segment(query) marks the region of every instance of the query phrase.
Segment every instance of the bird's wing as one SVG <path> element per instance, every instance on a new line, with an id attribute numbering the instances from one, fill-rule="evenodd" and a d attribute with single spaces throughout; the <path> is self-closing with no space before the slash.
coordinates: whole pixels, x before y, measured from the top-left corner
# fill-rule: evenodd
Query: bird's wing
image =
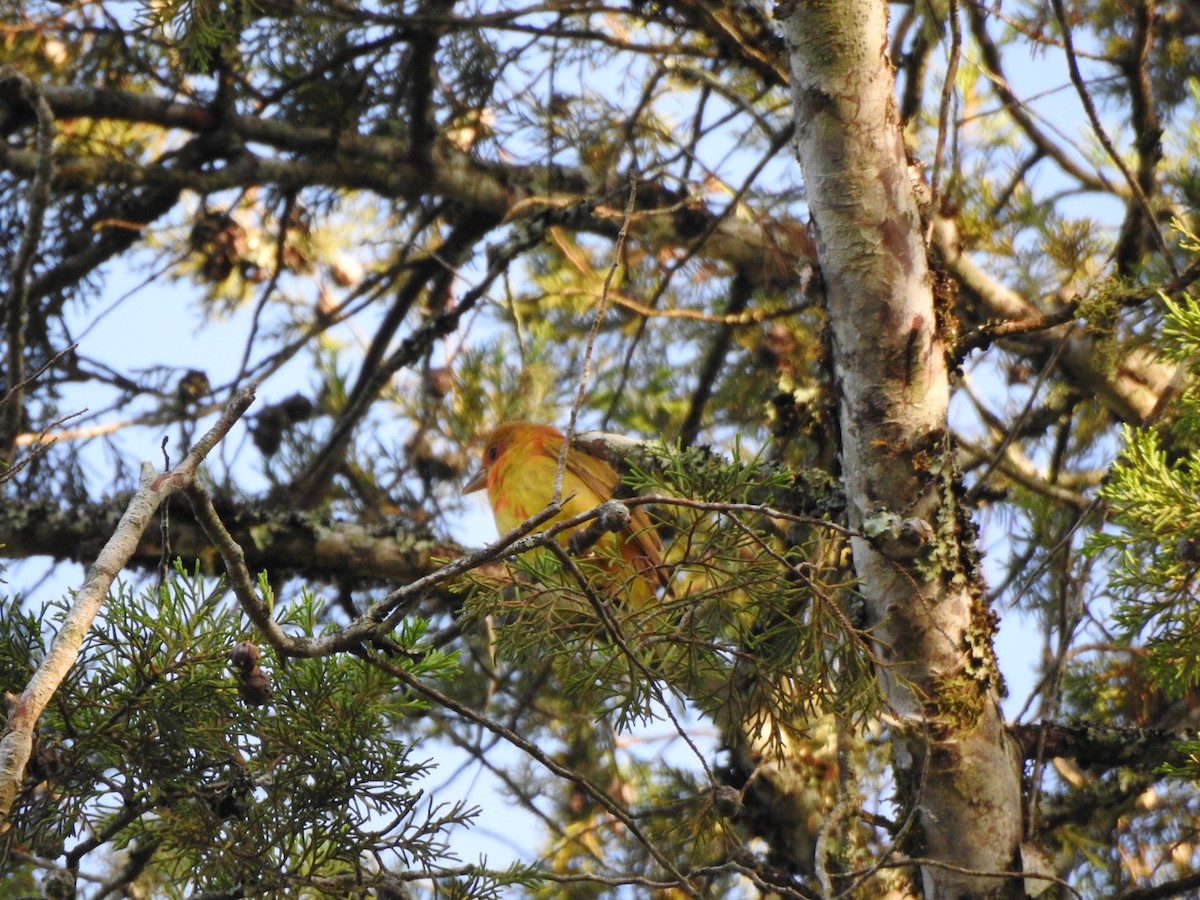
<path id="1" fill-rule="evenodd" d="M 619 475 L 608 463 L 582 449 L 573 449 L 567 456 L 567 468 L 583 485 L 603 502 L 612 498 L 620 480 Z M 631 508 L 630 535 L 628 542 L 632 544 L 637 556 L 643 559 L 647 567 L 653 568 L 657 580 L 665 585 L 666 577 L 662 569 L 662 542 L 643 506 Z M 557 454 L 557 448 L 552 449 L 547 443 L 546 449 Z"/>

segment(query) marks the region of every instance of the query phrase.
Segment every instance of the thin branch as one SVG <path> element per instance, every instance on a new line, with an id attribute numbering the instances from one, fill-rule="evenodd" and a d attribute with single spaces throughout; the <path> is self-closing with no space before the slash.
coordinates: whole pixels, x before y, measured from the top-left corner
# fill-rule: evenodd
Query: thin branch
<path id="1" fill-rule="evenodd" d="M 824 528 L 845 537 L 863 537 L 862 532 L 825 519 L 795 514 L 763 504 L 734 503 L 710 501 L 702 501 L 665 495 L 649 494 L 619 501 L 632 508 L 646 504 L 679 506 L 685 508 L 727 513 L 744 512 L 780 519 L 800 524 Z"/>
<path id="2" fill-rule="evenodd" d="M 1028 393 L 1026 401 L 997 446 L 993 451 L 992 458 L 978 477 L 976 484 L 969 489 L 964 499 L 965 506 L 971 508 L 993 472 L 1001 463 L 1010 444 L 1015 441 L 1024 423 L 1031 413 L 1040 391 L 1055 368 L 1069 338 L 1069 333 L 1064 333 L 1055 346 L 1050 356 L 1038 374 Z"/>
<path id="3" fill-rule="evenodd" d="M 32 383 L 65 356 L 77 348 L 77 343 L 73 343 L 58 351 L 21 382 L 13 385 L 0 401 L 0 407 L 8 404 L 13 398 L 15 391 L 25 388 Z M 20 440 L 23 435 L 18 438 L 18 444 L 22 444 Z M 24 441 L 25 445 L 32 441 Z"/>
<path id="4" fill-rule="evenodd" d="M 355 428 L 368 413 L 374 401 L 399 370 L 420 360 L 435 341 L 453 332 L 464 315 L 474 307 L 500 272 L 527 245 L 519 241 L 511 251 L 512 257 L 502 253 L 497 254 L 480 284 L 465 294 L 453 308 L 435 317 L 401 341 L 397 349 L 388 356 L 383 356 L 388 338 L 401 324 L 409 309 L 423 291 L 433 292 L 440 287 L 447 287 L 457 273 L 455 268 L 486 233 L 496 226 L 495 220 L 477 217 L 454 231 L 441 248 L 445 256 L 434 254 L 423 261 L 411 275 L 384 321 L 347 402 L 321 448 L 291 486 L 291 503 L 305 509 L 315 505 L 341 464 Z"/>
<path id="5" fill-rule="evenodd" d="M 621 294 L 615 294 L 610 298 L 612 303 L 646 318 L 673 319 L 680 319 L 705 322 L 730 327 L 743 327 L 782 318 L 791 318 L 811 307 L 811 303 L 805 302 L 773 309 L 762 309 L 738 313 L 730 312 L 728 305 L 724 313 L 711 313 L 690 309 L 658 309 L 648 306 Z M 564 291 L 563 296 L 571 296 L 571 292 Z"/>
<path id="6" fill-rule="evenodd" d="M 961 53 L 962 34 L 960 25 L 958 0 L 949 0 L 948 18 L 951 36 L 950 52 L 939 107 L 937 136 L 932 176 L 930 180 L 931 190 L 931 198 L 930 209 L 935 212 L 940 208 L 939 198 L 941 193 L 941 175 L 949 118 L 949 110 L 954 92 L 954 85 Z"/>
<path id="7" fill-rule="evenodd" d="M 239 385 L 246 375 L 250 358 L 261 324 L 261 317 L 269 301 L 277 290 L 281 277 L 286 270 L 285 259 L 289 220 L 296 207 L 296 193 L 290 190 L 285 196 L 283 210 L 278 223 L 278 231 L 275 239 L 273 264 L 270 278 L 262 290 L 254 309 L 244 346 L 242 358 L 233 381 L 234 385 Z"/>
<path id="8" fill-rule="evenodd" d="M 806 228 L 796 223 L 785 224 L 764 216 L 760 220 L 759 229 L 762 239 L 762 256 L 755 266 L 745 266 L 729 258 L 735 270 L 755 278 L 764 285 L 776 280 L 771 276 L 772 268 L 787 273 L 788 284 L 794 282 L 796 267 L 816 259 L 816 248 Z M 699 254 L 702 247 L 711 253 L 711 241 L 721 230 L 738 223 L 737 210 L 762 170 L 793 137 L 794 125 L 783 128 L 723 209 L 717 212 L 702 230 L 686 243 L 685 250 L 672 263 L 661 279 L 647 306 L 653 308 L 666 292 L 675 275 Z M 603 428 L 615 412 L 632 372 L 632 362 L 646 326 L 644 319 L 624 356 L 620 378 L 612 394 L 613 398 L 601 422 Z"/>
<path id="9" fill-rule="evenodd" d="M 45 426 L 39 435 L 30 435 L 31 439 L 27 444 L 32 448 L 29 452 L 0 471 L 0 484 L 11 480 L 48 450 L 56 442 L 50 430 L 80 415 L 85 411 L 79 411 L 66 414 Z M 15 445 L 21 447 L 26 446 L 21 439 L 27 435 L 21 435 Z"/>
<path id="10" fill-rule="evenodd" d="M 1058 583 L 1057 625 L 1058 645 L 1042 679 L 1042 695 L 1038 714 L 1043 721 L 1056 716 L 1063 698 L 1063 683 L 1072 640 L 1084 619 L 1086 605 L 1079 595 L 1087 578 L 1087 563 L 1080 577 L 1071 572 L 1072 547 L 1068 544 L 1063 557 L 1062 574 L 1054 580 Z M 1025 834 L 1027 839 L 1033 839 L 1038 833 L 1039 800 L 1043 792 L 1045 775 L 1045 764 L 1049 735 L 1044 730 L 1037 738 L 1027 793 Z M 1046 631 L 1046 644 L 1050 642 L 1050 632 Z"/>
<path id="11" fill-rule="evenodd" d="M 116 433 L 130 427 L 149 425 L 161 420 L 156 415 L 140 419 L 131 419 L 51 431 L 43 431 L 38 433 L 26 432 L 18 435 L 15 442 L 18 447 L 33 446 L 49 442 L 85 440 Z M 54 425 L 66 420 L 61 420 Z"/>
<path id="12" fill-rule="evenodd" d="M 601 292 L 586 341 L 576 397 L 571 409 L 565 437 L 559 455 L 552 497 L 557 503 L 561 496 L 567 456 L 572 438 L 575 433 L 578 414 L 586 398 L 591 375 L 592 361 L 596 339 L 607 308 L 612 281 L 621 263 L 628 233 L 636 203 L 638 181 L 636 175 L 631 172 L 625 213 L 615 244 L 612 261 L 604 278 Z"/>
<path id="13" fill-rule="evenodd" d="M 687 448 L 697 440 L 705 408 L 712 396 L 715 384 L 724 367 L 732 340 L 734 330 L 732 324 L 725 324 L 717 332 L 702 364 L 686 415 L 680 429 L 680 445 Z M 753 284 L 745 275 L 739 272 L 734 277 L 730 285 L 729 294 L 723 315 L 730 318 L 742 315 L 753 295 Z"/>
<path id="14" fill-rule="evenodd" d="M 220 551 L 236 596 L 247 615 L 273 647 L 284 656 L 311 658 L 359 648 L 364 644 L 384 637 L 397 627 L 412 606 L 439 586 L 466 572 L 508 555 L 521 553 L 545 544 L 563 531 L 596 517 L 598 511 L 592 510 L 556 523 L 541 533 L 530 533 L 562 511 L 558 505 L 549 506 L 488 546 L 458 559 L 393 591 L 344 628 L 318 637 L 290 635 L 283 631 L 258 593 L 241 548 L 227 531 L 201 492 L 192 494 L 193 508 L 207 535 Z"/>
<path id="15" fill-rule="evenodd" d="M 221 522 L 210 495 L 198 481 L 187 485 L 186 493 L 197 520 L 222 557 L 231 586 L 241 606 L 251 620 L 273 646 L 285 644 L 291 640 L 271 614 L 269 608 L 259 595 L 254 580 L 247 567 L 244 552 Z"/>
<path id="16" fill-rule="evenodd" d="M 1158 13 L 1155 2 L 1136 3 L 1133 15 L 1134 27 L 1131 37 L 1132 48 L 1122 55 L 1118 64 L 1130 87 L 1130 119 L 1135 135 L 1133 145 L 1138 155 L 1137 180 L 1148 197 L 1157 193 L 1156 172 L 1163 158 L 1162 123 L 1154 101 L 1152 80 L 1150 73 L 1150 54 L 1157 37 Z M 1135 208 L 1127 210 L 1125 225 L 1114 255 L 1121 272 L 1131 274 L 1144 252 L 1143 239 L 1146 229 L 1159 230 L 1156 221 L 1145 222 Z"/>
<path id="17" fill-rule="evenodd" d="M 609 797 L 607 793 L 590 782 L 585 776 L 558 762 L 534 743 L 427 684 L 402 667 L 371 655 L 369 662 L 391 675 L 412 690 L 439 706 L 450 710 L 476 725 L 500 737 L 535 760 L 557 776 L 577 786 L 625 827 L 629 832 L 670 876 L 676 887 L 688 896 L 699 899 L 700 895 L 690 882 L 662 852 L 623 807 Z"/>
<path id="18" fill-rule="evenodd" d="M 994 201 L 988 209 L 989 218 L 998 218 L 1025 179 L 1026 175 L 1046 156 L 1041 148 L 1036 148 L 1017 167 L 1013 173 L 1007 185 L 999 191 Z"/>
<path id="19" fill-rule="evenodd" d="M 52 430 L 64 423 L 83 414 L 86 410 L 63 415 L 43 427 L 37 435 L 30 433 L 18 434 L 13 438 L 10 453 L 19 448 L 32 447 L 31 451 L 19 459 L 8 458 L 6 465 L 0 473 L 0 484 L 9 481 L 47 450 L 56 441 L 58 433 Z M 24 388 L 35 381 L 58 361 L 76 348 L 76 343 L 57 352 L 18 384 L 12 385 L 8 392 L 0 401 L 0 411 L 11 402 L 19 409 L 20 405 L 19 397 Z"/>
<path id="20" fill-rule="evenodd" d="M 981 3 L 974 2 L 966 4 L 972 33 L 982 53 L 983 59 L 981 70 L 990 81 L 1011 116 L 1037 149 L 1055 161 L 1065 172 L 1073 177 L 1083 186 L 1093 190 L 1104 191 L 1113 190 L 1102 174 L 1087 172 L 1057 143 L 1044 133 L 1023 101 L 1016 95 L 1004 74 L 999 50 L 987 31 L 987 16 Z"/>
<path id="21" fill-rule="evenodd" d="M 9 287 L 5 298 L 6 318 L 6 380 L 8 389 L 0 408 L 0 459 L 10 461 L 15 447 L 13 442 L 20 429 L 24 414 L 23 390 L 27 380 L 25 376 L 25 331 L 27 323 L 29 292 L 28 277 L 40 242 L 49 201 L 54 168 L 53 145 L 55 130 L 54 115 L 37 85 L 11 65 L 0 66 L 0 83 L 10 88 L 15 82 L 18 96 L 33 108 L 37 121 L 36 140 L 37 161 L 33 179 L 28 189 L 25 226 L 12 264 Z"/>
<path id="22" fill-rule="evenodd" d="M 1072 42 L 1071 31 L 1061 0 L 1050 0 L 1062 34 L 1070 78 L 1076 89 L 1095 134 L 1110 158 L 1122 173 L 1143 216 L 1153 236 L 1165 263 L 1173 275 L 1178 276 L 1179 271 L 1164 237 L 1158 228 L 1143 186 L 1116 149 L 1103 126 L 1080 71 Z"/>
<path id="23" fill-rule="evenodd" d="M 960 359 L 977 349 L 985 349 L 995 341 L 1007 337 L 1020 336 L 1048 330 L 1073 320 L 1077 314 L 1073 305 L 1057 312 L 1018 320 L 985 323 L 976 330 L 965 335 L 956 342 L 953 349 L 956 357 Z"/>
<path id="24" fill-rule="evenodd" d="M 180 464 L 167 473 L 157 474 L 149 463 L 143 464 L 140 485 L 111 537 L 90 568 L 48 651 L 19 697 L 9 697 L 9 715 L 0 743 L 0 826 L 6 822 L 22 783 L 32 747 L 33 731 L 42 712 L 75 662 L 82 644 L 112 584 L 136 549 L 157 508 L 173 494 L 186 490 L 194 483 L 198 466 L 243 415 L 255 398 L 254 387 L 249 387 L 236 394 L 221 417 L 205 435 L 201 437 Z"/>
<path id="25" fill-rule="evenodd" d="M 842 878 L 851 877 L 852 881 L 832 900 L 838 900 L 850 896 L 852 892 L 879 871 L 889 864 L 890 858 L 899 853 L 899 849 L 908 843 L 908 834 L 916 826 L 922 807 L 920 800 L 925 794 L 930 767 L 931 753 L 928 747 L 922 757 L 922 765 L 916 790 L 914 794 L 914 802 L 910 803 L 904 820 L 899 827 L 892 833 L 890 842 L 884 851 L 872 865 L 857 872 L 843 873 Z"/>

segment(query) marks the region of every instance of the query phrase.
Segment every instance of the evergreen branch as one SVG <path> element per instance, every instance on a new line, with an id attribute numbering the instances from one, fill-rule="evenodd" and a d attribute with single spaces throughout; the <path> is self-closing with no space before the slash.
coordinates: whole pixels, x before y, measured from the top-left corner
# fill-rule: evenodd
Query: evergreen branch
<path id="1" fill-rule="evenodd" d="M 186 490 L 194 484 L 199 465 L 243 415 L 256 397 L 252 386 L 238 392 L 213 427 L 200 438 L 179 465 L 164 474 L 157 474 L 149 463 L 143 463 L 139 487 L 112 535 L 90 568 L 46 656 L 40 663 L 20 696 L 8 695 L 9 714 L 0 743 L 0 828 L 7 830 L 9 814 L 22 782 L 32 748 L 33 733 L 38 719 L 79 655 L 80 649 L 113 582 L 135 552 L 140 539 L 160 505 L 175 493 Z"/>
<path id="2" fill-rule="evenodd" d="M 688 896 L 699 900 L 700 896 L 690 882 L 648 837 L 630 814 L 604 791 L 578 772 L 558 762 L 534 743 L 431 686 L 402 667 L 372 656 L 368 658 L 372 664 L 391 675 L 415 692 L 442 707 L 450 710 L 476 725 L 496 735 L 528 755 L 557 776 L 574 784 L 621 823 L 671 877 L 675 887 Z"/>
<path id="3" fill-rule="evenodd" d="M 1010 731 L 1020 746 L 1024 760 L 1037 758 L 1039 745 L 1044 744 L 1044 758 L 1062 757 L 1074 759 L 1079 765 L 1129 768 L 1148 773 L 1163 765 L 1182 766 L 1191 760 L 1190 754 L 1179 750 L 1179 742 L 1197 739 L 1196 731 L 1174 731 L 1160 728 L 1126 727 L 1097 723 L 1077 723 L 1069 724 L 1047 722 L 1035 724 L 1019 724 L 1010 727 Z"/>

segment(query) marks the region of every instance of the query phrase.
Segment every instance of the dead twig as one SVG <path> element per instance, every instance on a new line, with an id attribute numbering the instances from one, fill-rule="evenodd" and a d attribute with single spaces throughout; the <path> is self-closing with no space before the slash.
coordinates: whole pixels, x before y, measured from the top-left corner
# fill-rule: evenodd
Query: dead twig
<path id="1" fill-rule="evenodd" d="M 39 717 L 77 659 L 80 648 L 113 582 L 134 553 L 142 536 L 159 506 L 171 496 L 194 485 L 199 465 L 242 416 L 254 400 L 256 390 L 251 386 L 238 392 L 214 426 L 199 440 L 178 466 L 160 475 L 149 463 L 143 464 L 139 487 L 112 535 L 90 568 L 46 655 L 20 695 L 8 697 L 9 715 L 0 743 L 0 831 L 7 830 L 10 811 L 21 786 L 32 746 L 33 732 Z"/>

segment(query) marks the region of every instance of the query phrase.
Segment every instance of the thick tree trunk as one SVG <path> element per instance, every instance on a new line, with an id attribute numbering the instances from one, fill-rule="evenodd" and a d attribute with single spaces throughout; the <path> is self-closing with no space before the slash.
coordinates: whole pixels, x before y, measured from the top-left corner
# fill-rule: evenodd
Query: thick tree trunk
<path id="1" fill-rule="evenodd" d="M 997 874 L 1017 870 L 1022 829 L 1020 763 L 1000 717 L 991 640 L 993 625 L 974 566 L 973 531 L 957 504 L 957 488 L 947 434 L 948 372 L 932 292 L 921 219 L 907 163 L 894 96 L 894 76 L 887 57 L 886 8 L 883 0 L 785 1 L 775 11 L 784 29 L 791 64 L 798 158 L 804 177 L 828 304 L 839 409 L 843 469 L 852 525 L 869 536 L 853 540 L 854 561 L 883 665 L 880 674 L 898 733 L 894 761 L 901 796 L 916 806 L 921 837 L 908 853 L 953 866 L 923 865 L 921 874 L 927 898 L 1022 896 L 1020 881 Z"/>

